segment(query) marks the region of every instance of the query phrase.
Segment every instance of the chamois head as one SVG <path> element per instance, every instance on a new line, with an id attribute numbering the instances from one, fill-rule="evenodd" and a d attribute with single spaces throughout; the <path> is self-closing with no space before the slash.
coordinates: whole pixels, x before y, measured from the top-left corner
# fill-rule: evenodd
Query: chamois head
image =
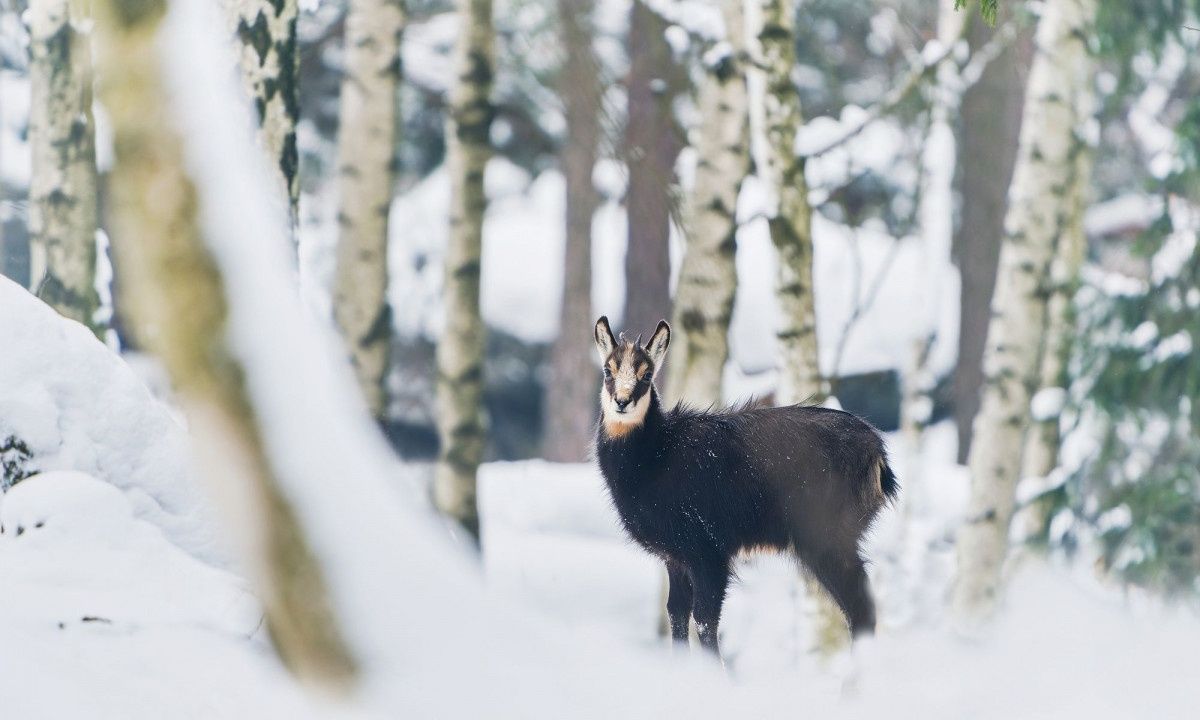
<path id="1" fill-rule="evenodd" d="M 620 437 L 642 423 L 650 404 L 654 378 L 661 366 L 670 341 L 670 328 L 666 321 L 660 321 L 654 333 L 644 346 L 640 346 L 640 338 L 630 342 L 622 332 L 619 338 L 614 337 L 606 317 L 601 317 L 596 323 L 594 337 L 603 368 L 604 379 L 601 394 L 601 404 L 605 429 L 609 436 Z"/>

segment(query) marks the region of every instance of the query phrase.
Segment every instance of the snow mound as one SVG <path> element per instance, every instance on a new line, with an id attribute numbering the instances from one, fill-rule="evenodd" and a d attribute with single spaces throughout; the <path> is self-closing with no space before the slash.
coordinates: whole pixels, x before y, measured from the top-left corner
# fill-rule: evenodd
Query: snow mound
<path id="1" fill-rule="evenodd" d="M 238 577 L 193 558 L 166 539 L 158 528 L 135 517 L 126 495 L 108 483 L 79 472 L 60 471 L 37 474 L 17 484 L 0 502 L 0 579 L 9 590 L 2 615 L 34 621 L 77 622 L 142 625 L 149 622 L 190 625 L 215 630 L 221 633 L 248 636 L 254 632 L 262 618 L 257 602 Z"/>
<path id="2" fill-rule="evenodd" d="M 303 698 L 261 639 L 261 610 L 240 579 L 194 558 L 167 540 L 158 528 L 135 517 L 127 496 L 111 484 L 82 473 L 61 471 L 38 474 L 21 481 L 0 500 L 0 636 L 5 639 L 0 651 L 0 691 L 6 717 L 89 718 L 183 717 L 311 717 Z"/>
<path id="3" fill-rule="evenodd" d="M 16 283 L 0 276 L 0 374 L 0 443 L 15 437 L 29 453 L 23 459 L 23 474 L 39 471 L 70 470 L 84 472 L 123 491 L 136 517 L 160 527 L 172 542 L 202 560 L 223 565 L 227 558 L 217 539 L 208 507 L 190 468 L 187 433 L 166 405 L 155 399 L 130 368 L 81 325 L 62 317 Z"/>

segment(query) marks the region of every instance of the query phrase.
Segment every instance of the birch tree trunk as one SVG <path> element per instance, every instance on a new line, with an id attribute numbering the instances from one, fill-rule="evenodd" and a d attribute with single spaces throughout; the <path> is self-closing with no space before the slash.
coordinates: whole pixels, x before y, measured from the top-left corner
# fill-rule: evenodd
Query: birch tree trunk
<path id="1" fill-rule="evenodd" d="M 956 619 L 965 627 L 989 618 L 997 607 L 1025 435 L 1030 423 L 1031 388 L 1037 388 L 1047 326 L 1050 270 L 1059 240 L 1069 234 L 1079 212 L 1080 195 L 1076 190 L 1082 168 L 1077 156 L 1087 150 L 1080 133 L 1091 84 L 1091 62 L 1086 45 L 1095 8 L 1094 0 L 1051 0 L 1045 4 L 1037 32 L 1037 46 L 1028 86 L 1017 163 L 1010 192 L 1003 247 L 984 364 L 985 385 L 969 460 L 972 484 L 966 519 L 957 537 L 958 571 L 952 600 Z"/>
<path id="2" fill-rule="evenodd" d="M 628 110 L 625 132 L 625 148 L 629 179 L 626 195 L 627 225 L 627 249 L 625 261 L 626 290 L 623 323 L 625 329 L 634 333 L 651 331 L 660 320 L 671 316 L 669 241 L 675 185 L 675 164 L 682 142 L 672 108 L 674 98 L 683 82 L 681 70 L 673 57 L 664 37 L 666 22 L 641 0 L 632 0 L 628 41 L 630 64 L 627 96 Z"/>
<path id="3" fill-rule="evenodd" d="M 593 216 L 600 202 L 592 177 L 600 140 L 600 115 L 603 92 L 596 58 L 592 48 L 592 2 L 588 0 L 558 0 L 560 31 L 565 54 L 561 82 L 561 93 L 565 106 L 567 137 L 560 154 L 566 185 L 566 244 L 564 262 L 564 283 L 558 336 L 551 351 L 550 377 L 546 390 L 544 456 L 549 460 L 561 462 L 580 462 L 586 459 L 593 435 L 596 399 L 594 385 L 585 380 L 595 374 L 590 328 L 594 319 L 591 304 L 591 232 Z"/>
<path id="4" fill-rule="evenodd" d="M 103 339 L 104 328 L 95 315 L 101 304 L 96 284 L 97 179 L 92 102 L 92 68 L 88 3 L 83 0 L 35 0 L 29 5 L 31 98 L 31 113 L 29 131 L 32 160 L 29 218 L 32 251 L 31 283 L 36 294 L 63 315 L 83 323 Z"/>
<path id="5" fill-rule="evenodd" d="M 800 96 L 793 80 L 795 61 L 794 5 L 786 0 L 764 0 L 762 23 L 758 36 L 766 78 L 763 117 L 767 142 L 763 173 L 774 208 L 769 221 L 770 234 L 779 256 L 778 295 L 783 323 L 777 332 L 782 358 L 775 399 L 778 405 L 794 404 L 808 399 L 819 402 L 826 393 L 819 369 L 813 285 L 813 238 L 804 159 L 795 152 L 795 136 L 803 122 Z"/>
<path id="6" fill-rule="evenodd" d="M 1046 326 L 1036 392 L 1044 395 L 1040 402 L 1032 402 L 1033 425 L 1026 437 L 1020 478 L 1046 478 L 1058 465 L 1061 436 L 1061 419 L 1068 383 L 1068 363 L 1075 338 L 1072 301 L 1079 284 L 1079 273 L 1088 247 L 1082 219 L 1086 209 L 1092 155 L 1089 148 L 1082 148 L 1075 154 L 1077 166 L 1069 194 L 1065 197 L 1067 217 L 1050 266 Z M 1024 525 L 1029 536 L 1040 536 L 1048 519 L 1041 503 L 1029 506 Z M 1091 116 L 1090 106 L 1085 105 L 1080 114 L 1081 122 Z"/>
<path id="7" fill-rule="evenodd" d="M 345 28 L 345 75 L 341 89 L 338 142 L 339 232 L 333 293 L 333 316 L 348 351 L 370 413 L 381 420 L 386 412 L 386 376 L 391 336 L 391 316 L 386 296 L 388 214 L 393 191 L 396 136 L 397 92 L 400 65 L 399 44 L 404 19 L 400 0 L 352 0 Z"/>
<path id="8" fill-rule="evenodd" d="M 820 374 L 815 314 L 813 272 L 813 237 L 804 158 L 795 153 L 795 137 L 803 122 L 801 100 L 793 78 L 795 63 L 795 6 L 786 0 L 762 0 L 761 24 L 757 29 L 757 43 L 765 79 L 760 110 L 765 138 L 761 172 L 767 188 L 772 212 L 768 222 L 770 234 L 778 253 L 777 293 L 783 322 L 777 333 L 782 358 L 775 397 L 776 405 L 822 401 L 827 393 Z M 814 579 L 804 576 L 807 613 L 813 628 L 814 649 L 821 655 L 829 656 L 848 646 L 850 638 L 845 619 L 837 605 Z"/>
<path id="9" fill-rule="evenodd" d="M 298 221 L 298 153 L 296 139 L 296 126 L 299 119 L 298 88 L 297 19 L 298 13 L 297 0 L 224 0 L 227 15 L 240 42 L 239 62 L 243 84 L 257 111 L 259 122 L 258 139 L 271 161 L 279 191 L 288 201 L 291 233 L 295 234 Z"/>
<path id="10" fill-rule="evenodd" d="M 250 568 L 266 607 L 267 624 L 280 657 L 299 677 L 333 688 L 343 688 L 354 678 L 356 665 L 334 619 L 326 583 L 293 511 L 281 492 L 265 453 L 262 434 L 245 390 L 243 369 L 226 346 L 226 303 L 222 279 L 201 238 L 195 189 L 185 172 L 180 135 L 174 129 L 159 64 L 158 25 L 167 8 L 164 0 L 99 0 L 97 6 L 100 96 L 111 117 L 116 155 L 111 181 L 113 234 L 126 310 L 137 325 L 154 331 L 139 333 L 165 363 L 186 414 L 212 487 L 237 494 L 225 508 L 250 547 Z"/>
<path id="11" fill-rule="evenodd" d="M 480 311 L 480 279 L 482 232 L 486 205 L 484 171 L 491 154 L 489 134 L 493 111 L 490 95 L 494 70 L 492 0 L 461 0 L 460 11 L 462 19 L 456 62 L 458 80 L 451 92 L 447 130 L 447 165 L 451 179 L 451 216 L 446 258 L 444 295 L 445 328 L 437 346 L 436 406 L 440 448 L 435 470 L 434 497 L 437 508 L 463 525 L 477 539 L 479 524 L 476 500 L 476 474 L 484 449 L 484 422 L 482 404 L 484 374 L 483 363 L 485 330 Z"/>
<path id="12" fill-rule="evenodd" d="M 700 124 L 696 143 L 698 158 L 694 188 L 689 202 L 687 244 L 675 295 L 673 314 L 673 349 L 669 380 L 665 388 L 668 406 L 683 399 L 702 407 L 721 403 L 722 374 L 728 355 L 728 333 L 737 281 L 735 262 L 737 196 L 749 168 L 748 108 L 744 57 L 746 53 L 742 5 L 744 0 L 721 0 L 721 9 L 726 28 L 726 40 L 705 54 L 706 73 L 699 91 Z"/>

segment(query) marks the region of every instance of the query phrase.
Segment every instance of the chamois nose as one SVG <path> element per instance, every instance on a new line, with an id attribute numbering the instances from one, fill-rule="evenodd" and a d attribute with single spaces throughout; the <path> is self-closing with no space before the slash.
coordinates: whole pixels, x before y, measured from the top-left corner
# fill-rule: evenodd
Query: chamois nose
<path id="1" fill-rule="evenodd" d="M 626 408 L 630 403 L 630 399 L 623 400 L 614 398 L 614 403 L 619 413 L 620 412 L 624 412 Z"/>

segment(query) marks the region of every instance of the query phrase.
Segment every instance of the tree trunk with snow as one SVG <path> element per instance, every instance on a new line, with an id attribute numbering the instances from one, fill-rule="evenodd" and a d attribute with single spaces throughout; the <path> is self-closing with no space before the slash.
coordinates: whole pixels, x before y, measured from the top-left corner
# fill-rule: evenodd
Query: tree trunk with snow
<path id="1" fill-rule="evenodd" d="M 600 116 L 603 95 L 597 59 L 592 49 L 592 3 L 573 0 L 558 0 L 560 31 L 563 47 L 570 49 L 565 55 L 560 84 L 565 106 L 567 136 L 561 152 L 561 160 L 566 186 L 566 233 L 563 292 L 558 336 L 551 351 L 550 376 L 546 389 L 543 453 L 547 459 L 560 462 L 580 462 L 586 459 L 593 436 L 596 400 L 595 385 L 587 380 L 596 374 L 590 329 L 594 320 L 591 303 L 591 239 L 592 219 L 600 201 L 592 177 L 601 135 Z"/>
<path id="2" fill-rule="evenodd" d="M 1032 54 L 1032 28 L 1017 30 L 1016 40 L 984 68 L 978 80 L 963 93 L 960 109 L 960 143 L 957 151 L 961 196 L 970 200 L 963 203 L 953 254 L 960 273 L 961 301 L 958 349 L 953 391 L 958 440 L 958 462 L 966 463 L 970 447 L 972 425 L 979 406 L 983 379 L 982 360 L 990 316 L 1009 188 L 1015 164 L 1028 72 Z M 988 44 L 995 32 L 976 18 L 970 20 L 969 40 L 973 52 Z"/>
<path id="3" fill-rule="evenodd" d="M 693 190 L 688 205 L 687 242 L 674 299 L 672 351 L 669 380 L 665 389 L 669 406 L 682 399 L 701 407 L 721 403 L 723 370 L 728 356 L 728 334 L 737 281 L 735 261 L 736 239 L 736 205 L 741 184 L 749 170 L 748 113 L 745 68 L 745 42 L 741 0 L 722 0 L 721 7 L 727 38 L 708 51 L 703 58 L 705 74 L 698 92 L 700 123 L 696 133 L 697 165 Z"/>
<path id="4" fill-rule="evenodd" d="M 771 238 L 778 252 L 779 263 L 777 291 L 783 322 L 777 333 L 782 359 L 775 401 L 780 405 L 797 403 L 809 399 L 820 401 L 825 393 L 819 369 L 813 282 L 813 238 L 804 159 L 795 152 L 796 134 L 803 122 L 799 92 L 793 80 L 795 60 L 794 5 L 784 0 L 765 0 L 762 5 L 763 15 L 758 35 L 766 82 L 762 112 L 766 139 L 765 166 L 762 170 L 774 208 L 769 223 Z"/>
<path id="5" fill-rule="evenodd" d="M 480 280 L 482 233 L 486 206 L 484 172 L 491 153 L 489 134 L 494 111 L 490 98 L 494 70 L 492 0 L 460 0 L 461 25 L 456 59 L 457 81 L 451 92 L 447 130 L 447 166 L 451 181 L 451 218 L 445 261 L 445 283 L 443 293 L 445 328 L 437 346 L 436 406 L 440 448 L 435 471 L 434 491 L 435 505 L 477 537 L 479 525 L 476 497 L 476 474 L 483 455 L 485 441 L 483 405 L 485 330 L 480 307 Z"/>
<path id="6" fill-rule="evenodd" d="M 404 19 L 400 0 L 352 0 L 345 28 L 345 76 L 342 83 L 338 138 L 339 235 L 333 293 L 333 317 L 349 352 L 362 393 L 373 416 L 382 420 L 386 410 L 386 381 L 391 333 L 391 316 L 386 296 L 388 215 L 393 190 L 399 69 L 399 43 Z"/>
<path id="7" fill-rule="evenodd" d="M 96 284 L 97 179 L 92 101 L 92 71 L 89 11 L 83 0 L 35 0 L 29 5 L 31 103 L 29 132 L 32 160 L 29 218 L 32 251 L 31 284 L 36 294 L 66 317 L 79 321 L 101 337 L 104 329 L 95 316 L 100 305 Z"/>
<path id="8" fill-rule="evenodd" d="M 1030 424 L 1031 389 L 1037 387 L 1047 327 L 1050 272 L 1058 242 L 1068 235 L 1079 211 L 1078 175 L 1082 169 L 1078 156 L 1087 150 L 1080 134 L 1088 105 L 1092 62 L 1086 45 L 1095 8 L 1094 0 L 1050 0 L 1045 4 L 1037 32 L 1037 46 L 1028 86 L 1017 163 L 1010 191 L 998 280 L 984 361 L 985 384 L 969 460 L 972 483 L 966 518 L 957 539 L 958 567 L 952 606 L 959 621 L 966 625 L 991 617 L 997 605 L 1026 431 Z"/>
<path id="9" fill-rule="evenodd" d="M 681 134 L 674 117 L 672 101 L 685 81 L 664 37 L 666 22 L 641 0 L 632 0 L 628 40 L 630 66 L 627 93 L 628 112 L 625 133 L 625 149 L 629 180 L 625 198 L 627 214 L 627 248 L 625 262 L 626 285 L 623 324 L 625 329 L 635 333 L 651 331 L 660 320 L 671 316 L 669 240 L 675 197 L 675 163 L 681 148 Z"/>
<path id="10" fill-rule="evenodd" d="M 328 586 L 295 515 L 280 490 L 264 450 L 263 436 L 245 389 L 244 370 L 227 345 L 226 300 L 221 277 L 201 237 L 195 189 L 186 173 L 180 134 L 174 129 L 159 63 L 158 25 L 167 8 L 164 0 L 102 0 L 96 3 L 100 96 L 111 118 L 116 156 L 110 182 L 113 240 L 123 281 L 121 287 L 126 310 L 137 325 L 154 331 L 138 333 L 165 364 L 188 420 L 206 476 L 250 551 L 249 568 L 266 608 L 266 622 L 281 658 L 299 677 L 333 688 L 344 688 L 355 676 L 356 664 L 340 632 L 330 605 Z"/>
<path id="11" fill-rule="evenodd" d="M 1036 389 L 1038 401 L 1032 404 L 1033 424 L 1026 438 L 1020 478 L 1045 478 L 1058 466 L 1061 441 L 1061 420 L 1068 381 L 1067 367 L 1075 337 L 1072 301 L 1079 282 L 1079 273 L 1088 247 L 1082 219 L 1087 206 L 1091 162 L 1091 149 L 1081 149 L 1076 156 L 1077 167 L 1070 192 L 1065 198 L 1063 229 L 1049 271 L 1046 327 Z M 1026 526 L 1030 535 L 1040 535 L 1048 519 L 1042 506 L 1037 505 L 1030 508 Z M 1081 121 L 1090 116 L 1086 107 L 1081 113 Z"/>
<path id="12" fill-rule="evenodd" d="M 238 53 L 243 84 L 257 111 L 259 122 L 258 139 L 268 156 L 282 197 L 286 197 L 289 205 L 292 233 L 296 230 L 298 206 L 298 159 L 296 128 L 299 118 L 298 91 L 297 19 L 298 13 L 297 0 L 224 0 L 227 15 L 241 44 Z"/>

